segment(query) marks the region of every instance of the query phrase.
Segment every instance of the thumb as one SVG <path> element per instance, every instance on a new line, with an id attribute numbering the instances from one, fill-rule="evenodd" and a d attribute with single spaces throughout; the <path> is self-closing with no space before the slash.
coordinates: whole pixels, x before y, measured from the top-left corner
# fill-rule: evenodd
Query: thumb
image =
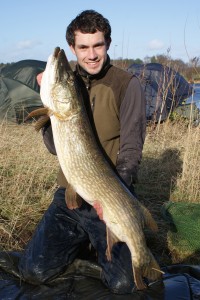
<path id="1" fill-rule="evenodd" d="M 37 82 L 39 86 L 41 85 L 42 75 L 43 77 L 43 73 L 44 72 L 40 73 L 36 76 Z"/>

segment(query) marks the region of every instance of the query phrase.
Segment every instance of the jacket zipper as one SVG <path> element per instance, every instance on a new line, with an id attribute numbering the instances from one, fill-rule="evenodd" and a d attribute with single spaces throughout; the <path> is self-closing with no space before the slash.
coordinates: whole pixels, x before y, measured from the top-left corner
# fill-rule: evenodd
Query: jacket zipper
<path id="1" fill-rule="evenodd" d="M 92 113 L 94 113 L 95 103 L 95 95 L 92 99 L 91 103 L 91 107 Z"/>

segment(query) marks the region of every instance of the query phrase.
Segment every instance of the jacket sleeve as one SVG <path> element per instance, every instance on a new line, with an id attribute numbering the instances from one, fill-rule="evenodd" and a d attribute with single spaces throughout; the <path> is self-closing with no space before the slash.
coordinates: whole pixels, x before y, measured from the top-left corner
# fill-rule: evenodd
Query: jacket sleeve
<path id="1" fill-rule="evenodd" d="M 45 145 L 50 153 L 54 155 L 56 155 L 56 151 L 53 138 L 52 129 L 50 120 L 49 120 L 42 129 L 43 140 Z"/>
<path id="2" fill-rule="evenodd" d="M 117 159 L 116 168 L 118 173 L 122 179 L 128 187 L 137 182 L 137 178 L 139 166 L 142 158 L 142 154 L 143 146 L 145 138 L 146 130 L 146 103 L 144 93 L 138 78 L 134 76 L 130 81 L 127 88 L 125 95 L 120 107 L 120 147 Z"/>

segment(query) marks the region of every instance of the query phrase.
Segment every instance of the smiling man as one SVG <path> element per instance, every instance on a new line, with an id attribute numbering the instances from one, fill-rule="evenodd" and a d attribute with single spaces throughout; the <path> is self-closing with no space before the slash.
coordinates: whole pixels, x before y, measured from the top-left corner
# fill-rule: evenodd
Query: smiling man
<path id="1" fill-rule="evenodd" d="M 77 58 L 77 63 L 75 73 L 82 89 L 83 97 L 90 121 L 98 141 L 107 158 L 124 183 L 134 193 L 133 186 L 136 182 L 139 165 L 142 157 L 142 151 L 145 137 L 146 121 L 146 109 L 144 95 L 139 80 L 127 72 L 112 65 L 107 52 L 111 42 L 111 28 L 109 22 L 100 14 L 92 10 L 87 10 L 78 15 L 69 25 L 66 32 L 66 39 L 71 50 Z M 21 259 L 19 266 L 23 279 L 32 283 L 45 283 L 57 276 L 80 255 L 86 259 L 90 259 L 90 253 L 84 251 L 90 243 L 95 251 L 95 258 L 102 269 L 101 278 L 104 284 L 116 293 L 131 293 L 134 288 L 131 260 L 129 249 L 124 243 L 115 244 L 112 250 L 112 261 L 106 261 L 106 226 L 102 219 L 101 207 L 95 209 L 85 202 L 79 207 L 72 209 L 73 205 L 66 197 L 67 182 L 60 168 L 58 176 L 58 183 L 59 187 L 55 193 L 54 198 L 38 226 L 33 237 L 27 246 Z M 44 142 L 50 152 L 56 155 L 50 121 L 43 129 Z M 40 82 L 41 76 L 37 78 Z"/>
<path id="2" fill-rule="evenodd" d="M 75 55 L 76 55 L 78 64 L 90 74 L 92 75 L 97 74 L 100 72 L 107 58 L 107 49 L 108 51 L 110 45 L 110 41 L 105 41 L 104 35 L 103 32 L 98 31 L 92 34 L 88 33 L 88 34 L 80 32 L 81 31 L 76 31 L 75 34 L 75 43 L 74 45 L 70 45 L 70 48 Z"/>
<path id="3" fill-rule="evenodd" d="M 76 55 L 78 64 L 80 66 L 87 72 L 92 75 L 97 74 L 101 71 L 107 59 L 107 52 L 109 48 L 111 41 L 111 28 L 109 22 L 99 14 L 93 11 L 85 11 L 72 21 L 68 27 L 66 34 L 66 38 L 72 52 Z"/>

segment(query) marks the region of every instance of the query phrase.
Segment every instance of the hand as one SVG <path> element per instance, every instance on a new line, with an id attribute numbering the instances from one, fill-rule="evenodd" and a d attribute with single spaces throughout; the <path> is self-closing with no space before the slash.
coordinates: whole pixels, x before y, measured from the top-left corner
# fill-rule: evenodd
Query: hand
<path id="1" fill-rule="evenodd" d="M 41 85 L 42 75 L 43 77 L 43 73 L 44 72 L 40 73 L 36 76 L 37 82 L 39 86 Z"/>

